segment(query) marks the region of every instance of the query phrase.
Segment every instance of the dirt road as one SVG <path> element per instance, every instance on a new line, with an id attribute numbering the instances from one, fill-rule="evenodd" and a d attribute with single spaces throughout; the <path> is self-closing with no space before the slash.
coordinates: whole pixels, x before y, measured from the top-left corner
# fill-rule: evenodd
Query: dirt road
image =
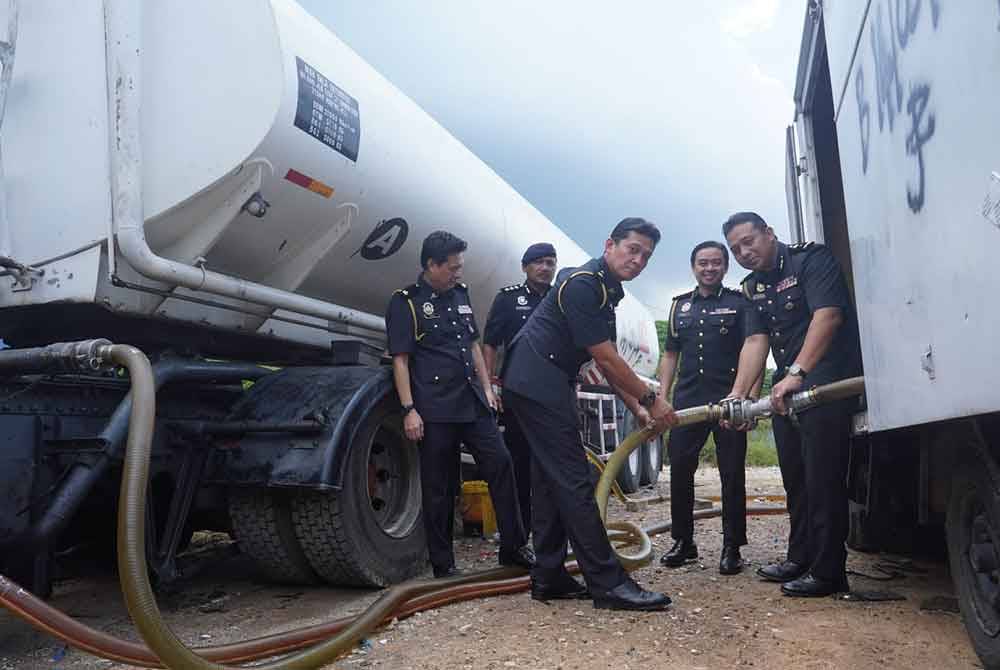
<path id="1" fill-rule="evenodd" d="M 473 670 L 603 668 L 622 670 L 661 667 L 688 669 L 737 667 L 834 669 L 934 667 L 943 670 L 980 667 L 962 627 L 944 564 L 851 553 L 849 569 L 885 578 L 877 565 L 899 576 L 886 582 L 852 575 L 852 590 L 889 592 L 905 599 L 885 602 L 853 602 L 832 598 L 809 600 L 784 598 L 775 586 L 754 578 L 753 569 L 784 554 L 787 517 L 751 517 L 748 525 L 750 545 L 743 550 L 749 566 L 740 576 L 722 577 L 716 571 L 722 531 L 719 518 L 698 522 L 695 530 L 702 560 L 672 571 L 656 563 L 635 573 L 641 584 L 670 593 L 675 605 L 665 614 L 625 614 L 593 611 L 588 601 L 544 605 L 523 594 L 462 603 L 402 620 L 379 632 L 330 668 L 445 669 Z M 363 608 L 376 594 L 361 590 L 275 587 L 255 581 L 249 562 L 218 536 L 203 538 L 202 572 L 186 580 L 181 593 L 161 598 L 160 604 L 170 625 L 191 645 L 221 644 L 315 623 Z M 0 670 L 44 668 L 127 668 L 74 651 L 22 624 L 5 611 L 0 613 Z M 135 639 L 113 575 L 105 573 L 60 581 L 52 603 L 97 628 Z M 459 564 L 471 568 L 494 565 L 495 544 L 481 539 L 465 539 L 458 544 Z M 630 512 L 614 501 L 609 514 L 649 525 L 669 517 L 669 503 L 653 503 Z M 781 493 L 776 469 L 751 470 L 748 492 L 757 495 Z M 718 493 L 717 473 L 709 469 L 699 472 L 697 495 L 707 498 Z M 669 536 L 654 537 L 658 556 L 671 545 Z M 663 479 L 653 494 L 667 495 L 668 487 Z"/>

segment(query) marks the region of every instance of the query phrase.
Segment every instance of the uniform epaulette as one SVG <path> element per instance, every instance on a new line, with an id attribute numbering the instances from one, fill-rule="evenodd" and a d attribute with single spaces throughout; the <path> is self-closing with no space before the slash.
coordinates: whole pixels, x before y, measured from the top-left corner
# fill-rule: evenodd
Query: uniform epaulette
<path id="1" fill-rule="evenodd" d="M 398 289 L 393 293 L 399 293 L 408 298 L 419 291 L 419 284 L 414 283 L 404 288 Z"/>
<path id="2" fill-rule="evenodd" d="M 742 295 L 742 291 L 740 290 L 727 287 L 724 286 L 722 291 L 738 295 Z"/>
<path id="3" fill-rule="evenodd" d="M 754 273 L 751 272 L 742 279 L 740 285 L 742 290 L 741 291 L 744 296 L 749 299 L 752 298 L 752 293 L 750 290 L 748 283 L 752 278 Z"/>
<path id="4" fill-rule="evenodd" d="M 523 288 L 523 283 L 519 283 L 517 284 L 511 285 L 503 287 L 499 290 L 502 292 L 512 292 L 517 291 Z"/>
<path id="5" fill-rule="evenodd" d="M 796 243 L 798 244 L 788 245 L 788 249 L 790 253 L 798 253 L 809 249 L 815 246 L 815 242 L 809 241 L 811 242 Z"/>
<path id="6" fill-rule="evenodd" d="M 694 290 L 690 290 L 690 291 L 676 295 L 671 300 L 676 301 L 692 297 L 694 293 Z"/>
<path id="7" fill-rule="evenodd" d="M 564 279 L 557 289 L 557 303 L 561 311 L 565 314 L 565 310 L 562 304 L 562 297 L 563 291 L 567 284 L 574 279 L 582 277 L 586 278 L 596 279 L 601 290 L 602 296 L 599 309 L 603 309 L 607 303 L 608 299 L 608 290 L 603 280 L 604 276 L 603 271 L 593 271 L 576 269 Z"/>
<path id="8" fill-rule="evenodd" d="M 468 292 L 468 286 L 461 282 L 456 283 L 456 288 L 460 288 L 464 291 Z"/>

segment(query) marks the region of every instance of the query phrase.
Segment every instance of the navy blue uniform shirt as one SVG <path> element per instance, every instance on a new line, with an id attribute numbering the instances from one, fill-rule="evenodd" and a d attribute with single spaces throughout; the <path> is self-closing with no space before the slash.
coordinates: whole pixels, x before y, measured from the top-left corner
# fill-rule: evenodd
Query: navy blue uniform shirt
<path id="1" fill-rule="evenodd" d="M 410 383 L 415 407 L 425 422 L 473 422 L 488 406 L 482 386 L 476 372 L 471 346 L 479 337 L 466 286 L 461 284 L 441 294 L 436 293 L 421 277 L 416 283 L 393 294 L 386 313 L 388 352 L 392 355 L 404 353 L 409 354 Z"/>
<path id="2" fill-rule="evenodd" d="M 664 343 L 664 350 L 681 353 L 674 395 L 674 405 L 683 408 L 717 401 L 730 392 L 736 374 L 740 351 L 746 338 L 755 334 L 767 333 L 747 299 L 738 291 L 720 286 L 716 292 L 705 298 L 697 289 L 677 296 L 672 301 L 668 322 L 668 330 Z"/>
<path id="3" fill-rule="evenodd" d="M 615 308 L 623 296 L 622 284 L 609 274 L 603 258 L 596 258 L 578 268 L 567 268 L 560 271 L 554 286 L 541 301 L 529 320 L 514 338 L 503 374 L 505 389 L 551 407 L 575 412 L 573 396 L 574 386 L 581 365 L 592 358 L 587 349 L 603 342 L 616 340 Z"/>
<path id="4" fill-rule="evenodd" d="M 525 323 L 540 302 L 543 296 L 531 289 L 528 284 L 524 282 L 502 288 L 495 297 L 485 324 L 483 338 L 484 343 L 498 348 L 507 346 Z"/>
<path id="5" fill-rule="evenodd" d="M 810 243 L 789 246 L 779 242 L 776 268 L 766 272 L 753 272 L 742 281 L 743 294 L 749 299 L 762 323 L 768 330 L 772 353 L 778 367 L 774 379 L 775 383 L 783 378 L 800 353 L 813 313 L 823 307 L 837 307 L 842 310 L 843 320 L 825 354 L 812 370 L 807 370 L 806 386 L 820 385 L 860 374 L 860 349 L 855 315 L 844 276 L 836 259 L 825 245 Z"/>

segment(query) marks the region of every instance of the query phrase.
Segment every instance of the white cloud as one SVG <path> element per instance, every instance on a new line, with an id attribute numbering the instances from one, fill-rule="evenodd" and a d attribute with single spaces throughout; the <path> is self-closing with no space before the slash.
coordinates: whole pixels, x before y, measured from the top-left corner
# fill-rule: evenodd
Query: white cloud
<path id="1" fill-rule="evenodd" d="M 721 29 L 726 34 L 739 39 L 747 37 L 755 33 L 766 31 L 773 26 L 782 0 L 743 0 L 735 7 L 724 15 L 721 20 Z"/>

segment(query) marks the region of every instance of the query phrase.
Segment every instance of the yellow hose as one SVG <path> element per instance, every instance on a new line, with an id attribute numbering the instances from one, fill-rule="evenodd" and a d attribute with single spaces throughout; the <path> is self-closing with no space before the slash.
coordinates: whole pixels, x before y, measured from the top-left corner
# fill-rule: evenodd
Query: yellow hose
<path id="1" fill-rule="evenodd" d="M 142 638 L 165 667 L 186 670 L 219 670 L 238 666 L 221 665 L 203 658 L 186 646 L 164 623 L 149 581 L 145 552 L 145 527 L 150 455 L 155 418 L 155 387 L 152 369 L 146 356 L 136 348 L 125 345 L 110 345 L 108 354 L 113 362 L 126 368 L 130 375 L 133 398 L 120 493 L 118 524 L 118 559 L 120 578 L 127 608 Z M 330 639 L 312 648 L 276 662 L 255 666 L 267 670 L 311 670 L 333 661 L 351 648 L 406 601 L 447 587 L 517 577 L 525 572 L 518 568 L 499 568 L 443 580 L 415 581 L 390 588 L 368 609 Z M 652 558 L 652 543 L 646 531 L 630 522 L 605 523 L 617 555 L 627 571 L 649 564 Z M 606 520 L 608 498 L 618 473 L 630 453 L 657 435 L 656 431 L 645 428 L 631 434 L 618 446 L 602 472 L 595 493 L 602 520 Z M 709 405 L 676 412 L 681 425 L 718 420 L 722 417 L 720 406 Z M 639 548 L 626 554 L 621 549 L 635 545 Z"/>
<path id="2" fill-rule="evenodd" d="M 120 493 L 118 525 L 118 560 L 121 583 L 127 608 L 142 638 L 166 667 L 188 670 L 219 670 L 230 667 L 212 662 L 198 655 L 184 644 L 163 621 L 148 576 L 145 552 L 145 527 L 149 465 L 155 417 L 155 387 L 152 369 L 146 356 L 138 349 L 125 345 L 114 345 L 110 347 L 110 360 L 127 369 L 131 380 L 133 399 Z M 417 596 L 451 585 L 517 576 L 523 570 L 502 568 L 482 573 L 442 580 L 412 582 L 391 588 L 352 623 L 326 642 L 282 660 L 257 667 L 269 670 L 311 670 L 331 662 L 351 648 L 400 604 Z M 615 541 L 626 546 L 638 544 L 638 550 L 630 554 L 622 553 L 620 546 L 616 550 L 625 567 L 631 570 L 646 564 L 652 559 L 652 544 L 648 535 L 636 525 L 626 522 L 612 522 L 608 527 Z M 608 494 L 627 454 L 648 439 L 649 431 L 643 430 L 631 434 L 616 450 L 601 476 L 597 490 L 597 502 L 605 518 Z"/>
<path id="3" fill-rule="evenodd" d="M 127 608 L 143 640 L 167 668 L 190 670 L 217 670 L 234 667 L 217 664 L 200 656 L 184 645 L 162 620 L 148 576 L 145 553 L 146 496 L 155 412 L 155 389 L 151 367 L 145 355 L 133 346 L 113 345 L 110 349 L 111 360 L 128 369 L 132 386 L 133 399 L 120 494 L 118 525 L 118 562 L 121 583 Z M 499 568 L 481 573 L 444 580 L 410 582 L 389 589 L 357 619 L 330 639 L 310 649 L 273 663 L 255 666 L 267 670 L 310 670 L 328 664 L 351 648 L 370 631 L 377 627 L 400 604 L 413 598 L 442 588 L 486 579 L 493 580 L 515 577 L 523 573 L 521 569 Z"/>

